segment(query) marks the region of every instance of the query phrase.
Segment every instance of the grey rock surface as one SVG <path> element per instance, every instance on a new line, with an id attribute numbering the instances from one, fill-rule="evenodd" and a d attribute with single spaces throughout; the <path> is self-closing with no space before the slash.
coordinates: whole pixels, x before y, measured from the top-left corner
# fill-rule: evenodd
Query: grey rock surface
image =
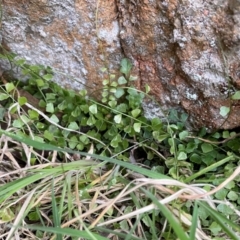
<path id="1" fill-rule="evenodd" d="M 118 73 L 120 60 L 124 57 L 131 59 L 134 64 L 134 74 L 138 76 L 136 87 L 143 90 L 147 83 L 151 88 L 151 94 L 162 105 L 161 110 L 156 103 L 145 101 L 144 106 L 146 115 L 150 118 L 156 115 L 163 116 L 163 110 L 175 108 L 185 111 L 189 114 L 194 127 L 206 126 L 211 129 L 220 128 L 232 128 L 240 126 L 240 101 L 230 101 L 230 95 L 240 89 L 240 0 L 163 0 L 103 0 L 94 1 L 88 0 L 50 0 L 35 0 L 29 1 L 21 0 L 6 0 L 3 5 L 2 36 L 4 42 L 11 50 L 32 63 L 38 63 L 51 66 L 58 73 L 55 80 L 62 85 L 74 89 L 86 87 L 92 92 L 99 93 L 104 75 L 100 69 L 105 66 L 112 73 Z M 219 115 L 221 106 L 231 106 L 230 114 L 227 119 Z"/>

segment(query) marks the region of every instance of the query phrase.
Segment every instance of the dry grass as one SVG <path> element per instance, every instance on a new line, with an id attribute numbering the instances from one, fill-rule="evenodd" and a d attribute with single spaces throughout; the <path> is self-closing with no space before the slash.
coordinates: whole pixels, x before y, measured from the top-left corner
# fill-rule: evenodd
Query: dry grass
<path id="1" fill-rule="evenodd" d="M 1 186 L 13 182 L 13 190 L 7 192 L 8 196 L 4 199 L 1 195 L 0 207 L 1 211 L 9 212 L 8 217 L 10 218 L 4 220 L 2 213 L 0 239 L 39 239 L 36 235 L 36 231 L 29 230 L 26 226 L 33 223 L 43 224 L 46 226 L 54 226 L 52 215 L 52 191 L 58 200 L 59 214 L 62 228 L 66 227 L 82 230 L 87 224 L 89 229 L 93 229 L 97 226 L 111 227 L 115 223 L 124 223 L 131 229 L 134 236 L 142 237 L 144 239 L 146 227 L 141 220 L 136 228 L 134 221 L 146 213 L 156 211 L 156 205 L 152 203 L 147 204 L 147 197 L 142 190 L 143 189 L 153 192 L 156 199 L 170 210 L 180 224 L 187 228 L 191 226 L 192 222 L 192 216 L 178 207 L 182 205 L 187 201 L 195 199 L 207 202 L 215 210 L 215 202 L 204 189 L 205 184 L 197 184 L 188 185 L 175 180 L 167 179 L 151 179 L 137 175 L 130 171 L 126 173 L 118 171 L 118 165 L 109 170 L 102 164 L 95 160 L 81 158 L 73 161 L 73 156 L 69 154 L 64 155 L 64 163 L 57 152 L 48 152 L 46 157 L 46 152 L 37 152 L 25 144 L 17 142 L 6 136 L 2 135 L 0 140 L 2 148 L 0 158 L 0 166 Z M 197 228 L 196 235 L 196 239 L 212 239 L 202 229 L 199 222 Z M 36 221 L 29 220 L 29 213 L 37 210 L 40 218 Z M 54 236 L 45 232 L 42 239 L 54 239 Z M 36 157 L 39 164 L 31 166 L 31 157 Z M 24 182 L 24 179 L 29 179 L 36 175 L 41 175 L 31 182 Z M 116 235 L 110 234 L 106 236 L 109 239 L 116 239 Z M 124 211 L 131 205 L 132 211 L 128 212 Z M 162 225 L 162 233 L 168 223 Z M 115 229 L 115 230 L 124 232 L 123 228 Z M 235 213 L 240 217 L 240 213 L 235 209 Z M 230 202 L 223 202 L 230 206 Z M 139 205 L 136 205 L 137 198 Z M 25 155 L 25 160 L 21 159 Z"/>

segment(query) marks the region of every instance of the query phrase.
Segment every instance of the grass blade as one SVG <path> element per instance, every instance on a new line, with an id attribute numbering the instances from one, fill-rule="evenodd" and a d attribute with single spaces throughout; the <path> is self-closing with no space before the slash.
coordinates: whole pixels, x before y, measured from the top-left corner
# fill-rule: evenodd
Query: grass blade
<path id="1" fill-rule="evenodd" d="M 192 224 L 190 230 L 190 235 L 189 233 L 190 240 L 194 240 L 196 239 L 195 236 L 197 227 L 198 215 L 198 207 L 196 202 L 195 201 L 194 207 L 192 219 Z"/>
<path id="2" fill-rule="evenodd" d="M 55 227 L 59 228 L 61 225 L 60 217 L 59 214 L 56 201 L 54 194 L 54 180 L 52 180 L 52 192 L 51 190 L 52 198 L 52 206 L 53 222 Z M 62 239 L 62 235 L 61 234 L 57 234 L 57 238 L 55 239 L 60 240 Z"/>
<path id="3" fill-rule="evenodd" d="M 203 175 L 212 170 L 232 160 L 234 160 L 234 155 L 230 155 L 232 156 L 229 156 L 205 168 L 192 175 L 187 178 L 186 178 L 184 182 L 187 183 L 191 182 L 194 179 L 198 178 L 199 176 Z"/>
<path id="4" fill-rule="evenodd" d="M 83 238 L 87 240 L 92 240 L 92 236 L 99 240 L 108 240 L 108 238 L 106 238 L 94 233 L 90 233 L 93 235 L 91 236 L 88 235 L 90 234 L 86 231 L 82 231 L 74 229 L 69 228 L 65 228 L 49 227 L 33 226 L 35 225 L 29 226 L 31 225 L 27 225 L 26 228 L 34 230 L 39 230 L 45 232 L 47 232 L 55 234 L 67 235 L 72 237 L 76 237 Z"/>
<path id="5" fill-rule="evenodd" d="M 130 233 L 127 234 L 116 231 L 113 231 L 113 230 L 102 227 L 98 227 L 98 226 L 93 229 L 95 229 L 101 232 L 109 233 L 110 234 L 114 234 L 112 235 L 117 236 L 121 238 L 121 239 L 128 240 L 144 240 L 146 239 L 139 238 L 135 236 Z"/>
<path id="6" fill-rule="evenodd" d="M 166 218 L 176 234 L 179 240 L 190 240 L 189 238 L 181 226 L 181 225 L 175 218 L 172 213 L 167 207 L 160 203 L 154 195 L 148 191 L 142 188 L 141 189 L 144 193 L 145 191 L 146 196 L 148 196 L 159 209 L 163 214 Z"/>
<path id="7" fill-rule="evenodd" d="M 133 164 L 127 162 L 121 161 L 107 157 L 101 156 L 95 154 L 91 154 L 83 152 L 75 151 L 67 149 L 63 149 L 52 145 L 51 144 L 41 143 L 39 142 L 26 137 L 21 137 L 7 131 L 0 129 L 0 133 L 4 134 L 8 136 L 17 141 L 22 142 L 37 149 L 42 150 L 65 152 L 79 154 L 83 156 L 89 156 L 96 159 L 109 162 L 115 164 L 116 164 L 134 171 L 154 179 L 173 179 L 167 176 L 147 169 L 142 168 Z"/>

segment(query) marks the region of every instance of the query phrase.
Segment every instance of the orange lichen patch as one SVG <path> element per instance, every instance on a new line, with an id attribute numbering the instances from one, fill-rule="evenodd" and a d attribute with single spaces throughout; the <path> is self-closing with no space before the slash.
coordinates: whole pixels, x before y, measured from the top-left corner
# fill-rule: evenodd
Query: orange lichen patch
<path id="1" fill-rule="evenodd" d="M 167 3 L 168 1 L 168 5 L 167 10 L 169 18 L 171 19 L 175 17 L 175 11 L 178 5 L 178 2 L 180 1 L 174 0 L 168 0 Z"/>
<path id="2" fill-rule="evenodd" d="M 167 68 L 167 71 L 172 73 L 174 69 L 174 65 L 172 63 L 169 58 L 164 58 L 163 61 L 163 65 L 166 70 Z"/>
<path id="3" fill-rule="evenodd" d="M 233 101 L 231 104 L 229 99 L 223 99 L 225 100 L 219 99 L 214 99 L 212 97 L 208 102 L 210 111 L 211 109 L 211 113 L 210 116 L 216 120 L 212 123 L 214 128 L 217 129 L 221 128 L 224 129 L 235 128 L 239 126 L 239 121 L 240 105 L 240 101 Z M 223 118 L 220 114 L 220 108 L 223 106 L 230 107 L 230 110 L 229 115 Z M 219 121 L 221 118 L 221 124 L 220 121 Z"/>
<path id="4" fill-rule="evenodd" d="M 226 99 L 207 98 L 200 105 L 199 102 L 193 101 L 186 99 L 182 99 L 181 104 L 184 108 L 190 115 L 193 119 L 197 119 L 197 123 L 198 127 L 204 126 L 208 126 L 211 129 L 227 129 L 237 127 L 239 126 L 240 101 L 236 101 L 235 103 L 231 105 L 230 100 Z M 224 106 L 231 108 L 229 115 L 223 118 L 220 114 L 220 109 L 223 105 Z"/>
<path id="5" fill-rule="evenodd" d="M 50 8 L 47 3 L 49 1 L 45 0 L 34 0 L 30 1 L 26 0 L 14 0 L 16 1 L 6 0 L 8 1 L 4 1 L 4 7 L 7 7 L 6 10 L 13 14 L 13 10 L 17 10 L 18 12 L 27 14 L 29 18 L 29 20 L 33 22 L 37 22 L 41 20 L 40 19 L 46 16 L 50 13 Z"/>
<path id="6" fill-rule="evenodd" d="M 44 31 L 48 33 L 48 35 L 58 37 L 56 38 L 62 39 L 67 44 L 70 51 L 73 47 L 74 39 L 74 32 L 71 32 L 66 30 L 67 28 L 66 24 L 67 24 L 65 19 L 56 19 L 50 24 L 44 27 Z M 49 40 L 49 41 L 51 45 L 51 40 Z"/>
<path id="7" fill-rule="evenodd" d="M 235 61 L 229 64 L 229 69 L 230 75 L 232 79 L 232 83 L 234 84 L 237 89 L 240 89 L 240 64 L 236 59 Z"/>
<path id="8" fill-rule="evenodd" d="M 99 22 L 100 20 L 101 26 L 99 27 L 110 28 L 111 28 L 112 21 L 116 20 L 117 16 L 117 8 L 115 2 L 111 0 L 107 0 L 103 1 L 100 1 L 99 7 L 98 18 Z"/>
<path id="9" fill-rule="evenodd" d="M 108 66 L 111 56 L 111 50 L 109 51 L 110 48 L 115 49 L 115 54 L 120 54 L 121 50 L 116 48 L 116 42 L 114 42 L 114 36 L 111 38 L 110 35 L 114 27 L 113 23 L 117 18 L 117 10 L 115 2 L 111 0 L 105 1 L 99 1 L 98 4 L 94 2 L 91 6 L 94 10 L 94 17 L 93 21 L 91 35 L 84 35 L 78 34 L 75 30 L 74 35 L 79 42 L 83 43 L 86 47 L 82 53 L 82 60 L 85 64 L 85 68 L 87 71 L 87 83 L 89 91 L 94 97 L 99 97 L 102 87 L 102 79 L 110 77 L 106 74 L 101 73 L 100 68 Z M 76 1 L 75 5 L 77 10 L 82 14 L 83 18 L 88 17 L 83 13 L 89 12 L 88 6 L 80 1 Z M 111 74 L 118 74 L 118 66 L 117 66 L 111 70 Z M 94 40 L 95 45 L 89 44 L 90 40 Z M 99 65 L 98 69 L 94 65 L 96 61 Z M 95 56 L 93 63 L 93 52 Z M 86 22 L 87 18 L 82 21 Z M 112 40 L 110 42 L 110 37 Z"/>
<path id="10" fill-rule="evenodd" d="M 144 91 L 146 84 L 150 86 L 151 91 L 150 93 L 154 95 L 159 97 L 163 91 L 163 87 L 161 86 L 161 82 L 156 73 L 156 63 L 152 61 L 148 60 L 139 60 L 138 62 L 139 64 L 139 68 L 140 78 L 137 84 L 138 88 Z"/>

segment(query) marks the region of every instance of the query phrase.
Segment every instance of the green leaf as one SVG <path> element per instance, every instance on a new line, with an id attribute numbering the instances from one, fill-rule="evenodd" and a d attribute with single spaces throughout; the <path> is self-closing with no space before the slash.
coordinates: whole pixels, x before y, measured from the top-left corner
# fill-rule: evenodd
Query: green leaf
<path id="1" fill-rule="evenodd" d="M 154 138 L 155 139 L 160 142 L 161 142 L 170 136 L 168 135 L 170 134 L 160 134 L 159 131 L 156 131 L 152 132 L 152 134 Z"/>
<path id="2" fill-rule="evenodd" d="M 42 130 L 43 129 L 47 126 L 46 125 L 40 122 L 38 122 L 36 126 L 37 126 L 37 128 Z"/>
<path id="3" fill-rule="evenodd" d="M 79 150 L 82 151 L 84 148 L 84 144 L 82 143 L 77 143 L 79 144 L 75 147 Z"/>
<path id="4" fill-rule="evenodd" d="M 39 216 L 37 212 L 35 211 L 28 214 L 28 216 L 29 220 L 34 221 L 35 221 L 39 220 Z"/>
<path id="5" fill-rule="evenodd" d="M 111 81 L 113 79 L 115 79 L 116 75 L 115 74 L 111 74 L 110 77 Z"/>
<path id="6" fill-rule="evenodd" d="M 54 111 L 54 107 L 53 103 L 47 103 L 46 108 L 46 112 L 53 113 Z"/>
<path id="7" fill-rule="evenodd" d="M 148 94 L 149 93 L 151 89 L 149 85 L 147 83 L 145 86 L 145 93 Z"/>
<path id="8" fill-rule="evenodd" d="M 118 111 L 124 113 L 126 113 L 128 107 L 127 104 L 123 103 L 122 103 L 120 104 L 116 107 L 117 112 Z"/>
<path id="9" fill-rule="evenodd" d="M 230 111 L 230 107 L 222 106 L 220 109 L 220 115 L 224 117 L 228 115 Z"/>
<path id="10" fill-rule="evenodd" d="M 107 68 L 106 67 L 102 67 L 100 68 L 101 72 L 106 72 L 107 70 Z"/>
<path id="11" fill-rule="evenodd" d="M 18 100 L 19 105 L 22 106 L 26 103 L 27 103 L 27 98 L 25 97 L 19 97 Z"/>
<path id="12" fill-rule="evenodd" d="M 215 133 L 211 136 L 217 139 L 219 139 L 221 136 L 222 135 L 218 132 Z"/>
<path id="13" fill-rule="evenodd" d="M 0 219 L 1 223 L 6 222 L 4 223 L 12 221 L 15 217 L 15 216 L 11 209 L 9 208 L 1 208 L 0 213 Z"/>
<path id="14" fill-rule="evenodd" d="M 39 87 L 43 87 L 45 84 L 45 82 L 41 79 L 36 79 L 37 86 Z"/>
<path id="15" fill-rule="evenodd" d="M 25 60 L 23 59 L 19 59 L 15 61 L 15 64 L 18 66 L 22 66 L 25 62 Z"/>
<path id="16" fill-rule="evenodd" d="M 208 211 L 206 210 L 208 209 L 206 209 L 201 206 L 199 206 L 199 210 L 198 213 L 199 219 L 203 221 L 207 219 L 210 215 Z M 196 204 L 196 201 L 195 202 Z"/>
<path id="17" fill-rule="evenodd" d="M 134 122 L 133 127 L 136 133 L 137 131 L 139 133 L 141 129 L 141 123 L 135 123 Z"/>
<path id="18" fill-rule="evenodd" d="M 141 110 L 139 109 L 135 109 L 131 111 L 131 113 L 134 118 L 138 117 L 141 112 Z"/>
<path id="19" fill-rule="evenodd" d="M 124 231 L 129 231 L 129 225 L 127 221 L 128 220 L 124 220 L 119 223 L 120 228 Z"/>
<path id="20" fill-rule="evenodd" d="M 240 91 L 238 91 L 234 93 L 231 98 L 234 100 L 240 100 Z"/>
<path id="21" fill-rule="evenodd" d="M 188 131 L 185 130 L 185 131 L 180 132 L 179 135 L 180 140 L 184 140 L 189 134 Z"/>
<path id="22" fill-rule="evenodd" d="M 124 89 L 121 88 L 117 88 L 115 93 L 113 94 L 117 97 L 115 98 L 121 98 L 125 93 Z"/>
<path id="23" fill-rule="evenodd" d="M 94 104 L 89 107 L 89 111 L 93 114 L 97 114 L 98 111 L 97 106 L 98 105 Z"/>
<path id="24" fill-rule="evenodd" d="M 201 148 L 203 152 L 203 153 L 207 153 L 212 151 L 213 150 L 213 146 L 211 144 L 207 143 L 203 143 L 201 146 Z"/>
<path id="25" fill-rule="evenodd" d="M 50 141 L 53 141 L 54 139 L 54 137 L 52 133 L 47 130 L 45 130 L 44 133 L 44 138 Z"/>
<path id="26" fill-rule="evenodd" d="M 104 103 L 105 103 L 109 100 L 105 97 L 103 98 L 102 98 L 101 102 Z"/>
<path id="27" fill-rule="evenodd" d="M 221 203 L 217 206 L 217 210 L 225 215 L 225 216 L 230 215 L 234 213 L 233 209 L 232 209 L 224 203 Z"/>
<path id="28" fill-rule="evenodd" d="M 224 200 L 226 198 L 228 191 L 227 190 L 223 188 L 224 189 L 221 189 L 215 193 L 215 197 L 219 200 Z"/>
<path id="29" fill-rule="evenodd" d="M 75 122 L 71 122 L 68 126 L 69 129 L 74 130 L 79 130 L 79 127 L 77 123 Z"/>
<path id="30" fill-rule="evenodd" d="M 49 101 L 56 101 L 56 94 L 54 93 L 46 93 L 46 99 Z"/>
<path id="31" fill-rule="evenodd" d="M 110 143 L 110 144 L 113 148 L 117 148 L 119 144 L 122 140 L 121 135 L 119 134 L 117 134 L 112 140 Z"/>
<path id="32" fill-rule="evenodd" d="M 7 93 L 11 92 L 14 88 L 15 90 L 15 85 L 12 83 L 6 83 L 5 85 Z"/>
<path id="33" fill-rule="evenodd" d="M 86 135 L 81 135 L 80 138 L 79 138 L 82 143 L 86 145 L 89 144 L 90 140 L 89 139 Z"/>
<path id="34" fill-rule="evenodd" d="M 161 120 L 158 118 L 154 118 L 151 120 L 152 130 L 157 131 L 161 130 L 163 125 Z"/>
<path id="35" fill-rule="evenodd" d="M 18 109 L 16 105 L 13 107 L 12 106 L 10 113 L 12 114 L 16 113 Z"/>
<path id="36" fill-rule="evenodd" d="M 79 95 L 83 97 L 85 97 L 87 94 L 87 90 L 85 89 L 83 89 L 79 91 Z"/>
<path id="37" fill-rule="evenodd" d="M 85 104 L 84 105 L 80 105 L 81 110 L 86 114 L 89 112 L 89 105 Z"/>
<path id="38" fill-rule="evenodd" d="M 87 121 L 87 125 L 90 126 L 91 126 L 95 125 L 96 121 L 96 120 L 92 114 L 88 119 Z"/>
<path id="39" fill-rule="evenodd" d="M 66 100 L 62 101 L 59 105 L 58 103 L 58 106 L 57 106 L 59 110 L 64 111 L 62 110 L 66 109 L 68 104 Z"/>
<path id="40" fill-rule="evenodd" d="M 108 90 L 112 93 L 116 93 L 117 89 L 115 88 L 111 88 Z"/>
<path id="41" fill-rule="evenodd" d="M 103 82 L 104 87 L 105 86 L 109 84 L 109 80 L 108 79 L 104 79 Z"/>
<path id="42" fill-rule="evenodd" d="M 117 105 L 117 101 L 116 100 L 112 100 L 108 102 L 108 104 L 111 108 L 115 108 Z"/>
<path id="43" fill-rule="evenodd" d="M 50 120 L 54 122 L 55 123 L 59 123 L 59 119 L 58 118 L 54 113 L 50 118 Z"/>
<path id="44" fill-rule="evenodd" d="M 28 110 L 28 114 L 30 119 L 35 120 L 37 120 L 39 116 L 38 112 L 34 110 Z"/>
<path id="45" fill-rule="evenodd" d="M 197 155 L 199 154 L 193 153 L 190 157 L 191 162 L 199 164 L 202 162 L 201 156 Z"/>
<path id="46" fill-rule="evenodd" d="M 221 230 L 221 228 L 216 222 L 212 222 L 212 223 L 209 227 L 209 228 L 211 231 L 213 235 L 217 235 Z"/>
<path id="47" fill-rule="evenodd" d="M 25 115 L 21 115 L 21 119 L 24 123 L 25 124 L 29 123 L 30 121 L 30 119 Z"/>
<path id="48" fill-rule="evenodd" d="M 111 82 L 110 86 L 113 87 L 117 87 L 118 85 L 119 84 L 115 81 Z"/>
<path id="49" fill-rule="evenodd" d="M 186 151 L 187 153 L 191 153 L 194 152 L 194 151 L 197 147 L 198 145 L 197 144 L 193 142 L 188 142 L 190 143 L 187 143 Z"/>
<path id="50" fill-rule="evenodd" d="M 102 93 L 102 97 L 107 97 L 109 94 L 108 88 L 107 91 L 105 88 L 104 91 Z"/>
<path id="51" fill-rule="evenodd" d="M 122 118 L 122 114 L 119 114 L 114 116 L 114 120 L 117 124 L 121 123 Z"/>
<path id="52" fill-rule="evenodd" d="M 224 138 L 229 138 L 230 136 L 229 131 L 223 131 L 222 136 Z"/>
<path id="53" fill-rule="evenodd" d="M 14 120 L 12 125 L 14 126 L 12 127 L 18 128 L 22 128 L 24 125 L 23 121 L 20 119 L 15 119 L 17 120 Z"/>
<path id="54" fill-rule="evenodd" d="M 0 108 L 0 121 L 3 121 L 6 111 L 6 109 L 1 107 Z"/>
<path id="55" fill-rule="evenodd" d="M 29 65 L 31 66 L 27 65 L 29 69 L 30 69 L 34 72 L 37 73 L 44 68 L 42 67 L 44 66 L 38 65 Z"/>
<path id="56" fill-rule="evenodd" d="M 186 160 L 187 158 L 187 154 L 184 152 L 179 152 L 179 153 L 177 157 L 178 160 Z"/>
<path id="57" fill-rule="evenodd" d="M 76 136 L 72 136 L 70 139 L 69 143 L 68 144 L 70 149 L 74 149 L 78 144 L 79 142 Z"/>
<path id="58" fill-rule="evenodd" d="M 230 181 L 225 187 L 226 189 L 230 190 L 234 188 L 235 186 L 235 182 L 234 181 Z"/>
<path id="59" fill-rule="evenodd" d="M 109 98 L 109 100 L 114 101 L 116 101 L 116 97 L 114 95 L 110 95 Z"/>
<path id="60" fill-rule="evenodd" d="M 48 81 L 52 80 L 53 76 L 52 74 L 47 74 L 42 77 L 47 81 Z"/>
<path id="61" fill-rule="evenodd" d="M 123 74 L 128 75 L 129 75 L 130 72 L 132 68 L 132 64 L 129 59 L 125 58 L 121 60 L 121 66 L 120 70 Z"/>
<path id="62" fill-rule="evenodd" d="M 233 201 L 237 201 L 239 196 L 238 195 L 236 192 L 232 191 L 230 191 L 227 196 L 229 200 Z"/>
<path id="63" fill-rule="evenodd" d="M 9 95 L 4 93 L 0 93 L 0 101 L 1 101 L 5 100 L 9 98 Z"/>
<path id="64" fill-rule="evenodd" d="M 132 131 L 132 127 L 129 125 L 124 128 L 124 132 L 130 134 Z"/>
<path id="65" fill-rule="evenodd" d="M 138 79 L 138 78 L 139 77 L 130 75 L 129 80 L 130 81 L 134 81 Z"/>
<path id="66" fill-rule="evenodd" d="M 119 85 L 123 85 L 127 83 L 127 81 L 124 76 L 122 76 L 118 78 L 118 83 Z"/>
<path id="67" fill-rule="evenodd" d="M 71 115 L 74 117 L 76 117 L 80 116 L 81 112 L 81 110 L 80 106 L 78 106 L 72 111 Z"/>
<path id="68" fill-rule="evenodd" d="M 202 202 L 198 202 L 198 204 L 202 207 L 206 209 L 210 216 L 214 219 L 217 224 L 221 226 L 222 230 L 223 231 L 231 238 L 229 239 L 235 240 L 239 240 L 239 236 L 237 236 L 236 232 L 240 233 L 240 227 L 232 221 L 231 221 L 223 215 L 207 205 L 207 204 Z"/>

